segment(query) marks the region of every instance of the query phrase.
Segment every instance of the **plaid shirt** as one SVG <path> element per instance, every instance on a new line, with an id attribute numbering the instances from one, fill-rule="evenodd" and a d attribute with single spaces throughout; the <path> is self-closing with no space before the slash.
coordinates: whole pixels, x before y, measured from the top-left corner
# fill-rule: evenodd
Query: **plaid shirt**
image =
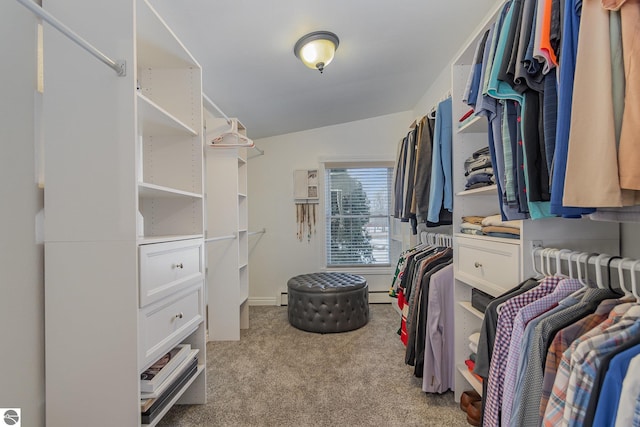
<path id="1" fill-rule="evenodd" d="M 499 415 L 502 403 L 504 376 L 511 337 L 513 323 L 516 316 L 521 308 L 552 292 L 557 284 L 557 281 L 549 280 L 550 281 L 543 280 L 539 285 L 534 288 L 503 303 L 499 311 L 496 334 L 493 353 L 490 366 L 487 389 L 486 402 L 483 414 L 483 425 L 491 426 L 495 426 L 499 425 Z"/>
<path id="2" fill-rule="evenodd" d="M 632 423 L 632 427 L 640 427 L 640 395 L 636 398 L 636 402 Z"/>
<path id="3" fill-rule="evenodd" d="M 572 371 L 570 377 L 566 403 L 564 411 L 564 421 L 568 426 L 573 427 L 582 425 L 600 361 L 602 357 L 623 343 L 640 330 L 640 325 L 637 321 L 640 314 L 640 306 L 635 306 L 629 310 L 617 324 L 608 328 L 600 335 L 591 338 L 580 343 L 572 355 Z"/>
<path id="4" fill-rule="evenodd" d="M 528 361 L 521 385 L 518 385 L 519 394 L 525 397 L 512 416 L 512 424 L 521 427 L 539 427 L 541 423 L 539 412 L 539 405 L 544 375 L 544 363 L 546 358 L 548 347 L 555 333 L 562 328 L 571 324 L 591 313 L 595 310 L 599 302 L 605 299 L 613 298 L 615 294 L 607 289 L 587 288 L 581 298 L 579 302 L 550 315 L 544 317 L 535 328 L 531 346 L 528 351 Z M 574 299 L 571 296 L 562 301 Z M 533 405 L 527 404 L 534 401 Z"/>
<path id="5" fill-rule="evenodd" d="M 601 334 L 605 329 L 619 321 L 624 313 L 633 305 L 629 303 L 619 305 L 613 308 L 607 319 L 603 322 L 575 340 L 571 345 L 563 354 L 556 376 L 553 386 L 551 395 L 544 415 L 543 424 L 546 427 L 555 427 L 562 424 L 564 414 L 565 404 L 571 369 L 570 363 L 572 354 L 580 343 L 592 337 Z"/>
<path id="6" fill-rule="evenodd" d="M 571 344 L 574 340 L 595 327 L 607 319 L 611 311 L 616 305 L 620 304 L 624 301 L 620 299 L 609 299 L 601 302 L 598 306 L 595 312 L 587 316 L 573 324 L 558 331 L 551 344 L 548 350 L 545 364 L 545 368 L 540 406 L 540 417 L 543 418 L 545 413 L 556 375 L 563 353 Z"/>
<path id="7" fill-rule="evenodd" d="M 505 378 L 503 386 L 502 418 L 502 425 L 508 426 L 511 418 L 512 409 L 516 388 L 519 361 L 522 348 L 524 330 L 528 322 L 540 315 L 556 306 L 560 300 L 579 289 L 582 288 L 582 284 L 577 280 L 567 279 L 560 277 L 548 277 L 543 280 L 555 282 L 555 287 L 554 291 L 524 307 L 519 311 L 514 320 L 511 339 L 509 347 L 505 372 Z"/>

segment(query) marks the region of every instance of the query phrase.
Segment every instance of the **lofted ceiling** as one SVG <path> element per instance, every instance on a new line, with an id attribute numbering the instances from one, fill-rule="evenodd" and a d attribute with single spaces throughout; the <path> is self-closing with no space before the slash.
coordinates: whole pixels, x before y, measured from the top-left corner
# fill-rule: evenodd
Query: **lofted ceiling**
<path id="1" fill-rule="evenodd" d="M 254 139 L 358 120 L 412 109 L 496 2 L 491 0 L 228 0 L 149 0 L 203 67 L 204 92 L 230 117 L 238 117 L 247 128 L 249 136 Z M 333 62 L 322 73 L 305 67 L 294 55 L 293 47 L 298 38 L 315 30 L 326 30 L 336 33 L 341 41 Z"/>

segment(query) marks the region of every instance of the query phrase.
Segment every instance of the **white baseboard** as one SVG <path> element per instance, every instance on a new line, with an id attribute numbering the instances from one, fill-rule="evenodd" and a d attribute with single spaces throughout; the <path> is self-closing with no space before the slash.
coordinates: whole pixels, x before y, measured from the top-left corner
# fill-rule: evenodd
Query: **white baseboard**
<path id="1" fill-rule="evenodd" d="M 277 299 L 275 298 L 271 298 L 263 297 L 261 298 L 249 298 L 249 305 L 252 306 L 268 306 L 279 305 Z"/>

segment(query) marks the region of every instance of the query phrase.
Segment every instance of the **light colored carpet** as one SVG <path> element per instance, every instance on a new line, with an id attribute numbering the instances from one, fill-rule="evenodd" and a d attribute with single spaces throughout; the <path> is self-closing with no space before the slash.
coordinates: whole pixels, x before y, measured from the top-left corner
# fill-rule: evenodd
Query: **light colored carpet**
<path id="1" fill-rule="evenodd" d="M 396 311 L 388 304 L 371 304 L 369 324 L 358 330 L 344 333 L 323 335 L 301 331 L 288 324 L 286 307 L 250 307 L 250 329 L 243 331 L 239 342 L 210 342 L 207 347 L 208 403 L 204 405 L 174 406 L 158 425 L 176 427 L 199 426 L 400 426 L 468 426 L 465 415 L 455 403 L 451 392 L 440 395 L 429 395 L 421 391 L 421 379 L 413 378 L 413 368 L 404 364 L 404 348 L 397 334 L 400 319 Z"/>

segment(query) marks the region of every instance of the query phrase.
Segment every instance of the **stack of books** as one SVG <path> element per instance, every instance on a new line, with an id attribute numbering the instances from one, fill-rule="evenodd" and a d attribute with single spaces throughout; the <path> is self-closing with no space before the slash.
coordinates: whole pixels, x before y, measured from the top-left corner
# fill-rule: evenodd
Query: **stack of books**
<path id="1" fill-rule="evenodd" d="M 140 375 L 141 403 L 141 423 L 146 424 L 151 423 L 166 406 L 169 402 L 197 372 L 198 358 L 197 360 L 198 349 L 192 350 L 190 344 L 180 344 L 164 355 Z"/>

